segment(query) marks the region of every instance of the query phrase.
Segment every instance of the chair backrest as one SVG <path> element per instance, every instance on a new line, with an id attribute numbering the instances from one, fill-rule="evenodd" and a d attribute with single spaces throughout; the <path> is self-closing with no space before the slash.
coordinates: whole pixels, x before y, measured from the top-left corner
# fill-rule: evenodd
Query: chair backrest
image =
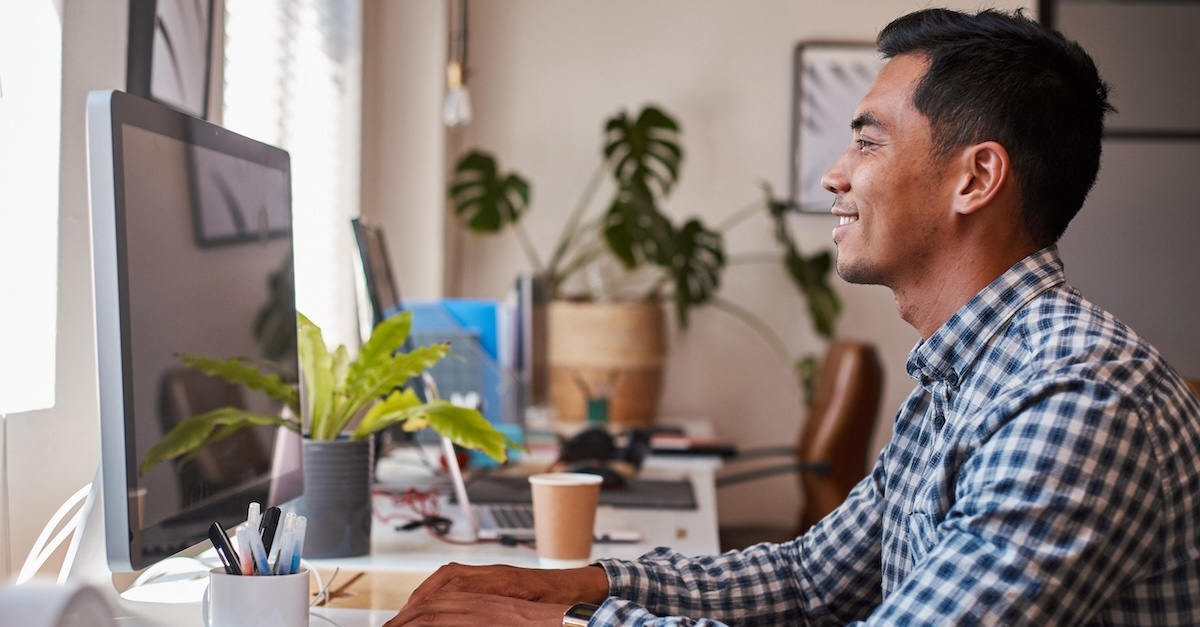
<path id="1" fill-rule="evenodd" d="M 261 474 L 270 467 L 270 455 L 262 428 L 250 427 L 237 430 L 223 439 L 213 442 L 201 449 L 195 458 L 183 464 L 177 470 L 182 502 L 190 502 L 203 496 L 240 483 L 246 474 Z M 239 386 L 217 377 L 208 376 L 197 370 L 182 367 L 167 370 L 161 377 L 159 395 L 160 423 L 165 434 L 186 418 L 223 407 L 246 408 Z"/>
<path id="2" fill-rule="evenodd" d="M 866 475 L 868 455 L 881 399 L 883 374 L 876 349 L 868 343 L 838 339 L 829 345 L 816 380 L 808 414 L 800 432 L 797 445 L 797 454 L 801 462 L 827 462 L 832 470 L 827 474 L 808 472 L 799 473 L 804 503 L 800 513 L 797 534 L 802 533 L 842 503 L 853 487 Z"/>

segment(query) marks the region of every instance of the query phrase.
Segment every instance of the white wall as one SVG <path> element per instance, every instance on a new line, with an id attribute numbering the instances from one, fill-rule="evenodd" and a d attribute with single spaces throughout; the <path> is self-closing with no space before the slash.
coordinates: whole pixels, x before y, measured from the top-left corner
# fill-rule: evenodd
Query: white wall
<path id="1" fill-rule="evenodd" d="M 64 0 L 62 120 L 60 182 L 58 307 L 55 406 L 51 409 L 10 416 L 7 420 L 6 477 L 11 515 L 4 515 L 10 526 L 10 563 L 4 565 L 5 575 L 16 573 L 42 527 L 63 501 L 92 478 L 98 465 L 99 451 L 91 264 L 91 239 L 88 212 L 85 137 L 85 103 L 88 90 L 124 87 L 127 22 L 127 3 L 122 0 Z"/>
<path id="2" fill-rule="evenodd" d="M 441 210 L 444 186 L 445 134 L 439 117 L 445 78 L 446 2 L 396 2 L 388 0 L 363 0 L 363 106 L 361 215 L 384 229 L 396 279 L 403 298 L 430 298 L 443 296 L 445 219 Z"/>
<path id="3" fill-rule="evenodd" d="M 470 2 L 467 80 L 476 116 L 462 138 L 462 148 L 481 147 L 497 154 L 503 167 L 518 170 L 532 182 L 534 198 L 527 226 L 545 256 L 598 161 L 603 120 L 623 107 L 634 114 L 643 104 L 658 103 L 676 116 L 682 125 L 685 159 L 681 182 L 666 208 L 674 216 L 698 215 L 711 224 L 758 197 L 760 181 L 768 181 L 780 195 L 787 193 L 793 46 L 804 39 L 871 41 L 879 28 L 904 12 L 929 6 L 925 0 L 856 0 L 836 1 L 614 0 L 606 2 L 564 2 L 553 0 Z M 716 310 L 697 312 L 687 333 L 672 333 L 663 414 L 711 418 L 718 432 L 748 446 L 793 442 L 803 413 L 798 388 L 787 369 L 752 331 Z M 917 334 L 897 318 L 891 293 L 881 288 L 846 285 L 838 280 L 837 287 L 845 306 L 838 334 L 878 342 L 887 374 L 881 418 L 886 427 L 912 385 L 902 366 Z M 812 333 L 802 304 L 780 271 L 768 265 L 729 270 L 721 295 L 757 311 L 787 340 L 796 355 L 822 349 Z M 449 294 L 501 299 L 517 273 L 530 269 L 511 234 L 490 238 L 462 236 L 447 253 Z M 781 522 L 792 521 L 798 502 L 797 490 L 789 478 L 762 483 L 754 492 L 733 490 L 721 494 L 722 519 L 730 522 L 762 515 Z M 735 253 L 771 250 L 769 225 L 760 219 L 728 233 L 727 248 Z M 831 216 L 805 215 L 794 220 L 804 252 L 830 247 Z M 397 188 L 423 184 L 390 167 L 401 180 L 390 184 Z M 1033 2 L 1009 1 L 990 3 L 1002 8 L 1031 7 Z M 981 3 L 963 0 L 944 4 L 974 11 Z M 398 227 L 388 232 L 396 246 L 408 240 Z M 887 427 L 877 437 L 876 449 L 890 433 Z M 415 210 L 393 204 L 397 216 Z M 405 82 L 390 75 L 391 85 Z"/>

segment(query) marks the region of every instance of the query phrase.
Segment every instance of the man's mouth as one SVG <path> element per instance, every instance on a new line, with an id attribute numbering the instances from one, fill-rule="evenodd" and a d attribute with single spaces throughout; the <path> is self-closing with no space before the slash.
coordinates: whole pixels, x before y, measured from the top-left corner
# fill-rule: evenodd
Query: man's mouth
<path id="1" fill-rule="evenodd" d="M 853 223 L 858 221 L 858 216 L 841 216 L 839 220 L 839 226 L 842 226 Z"/>

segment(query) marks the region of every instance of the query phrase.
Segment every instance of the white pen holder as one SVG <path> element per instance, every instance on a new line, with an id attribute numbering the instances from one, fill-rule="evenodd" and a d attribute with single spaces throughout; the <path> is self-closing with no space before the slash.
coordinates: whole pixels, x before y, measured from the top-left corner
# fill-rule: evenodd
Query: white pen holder
<path id="1" fill-rule="evenodd" d="M 226 573 L 223 567 L 210 570 L 209 584 L 204 593 L 201 605 L 203 622 L 206 627 L 260 627 L 268 625 L 305 626 L 309 624 L 309 572 L 306 568 L 290 575 L 233 575 Z"/>

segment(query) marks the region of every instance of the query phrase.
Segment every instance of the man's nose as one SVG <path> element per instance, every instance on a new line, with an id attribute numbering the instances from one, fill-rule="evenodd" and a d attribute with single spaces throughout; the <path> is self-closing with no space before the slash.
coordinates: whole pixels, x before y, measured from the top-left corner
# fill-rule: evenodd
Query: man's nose
<path id="1" fill-rule="evenodd" d="M 849 180 L 847 170 L 847 164 L 850 148 L 847 148 L 821 177 L 821 184 L 823 188 L 830 192 L 835 194 L 844 193 L 849 190 Z"/>

